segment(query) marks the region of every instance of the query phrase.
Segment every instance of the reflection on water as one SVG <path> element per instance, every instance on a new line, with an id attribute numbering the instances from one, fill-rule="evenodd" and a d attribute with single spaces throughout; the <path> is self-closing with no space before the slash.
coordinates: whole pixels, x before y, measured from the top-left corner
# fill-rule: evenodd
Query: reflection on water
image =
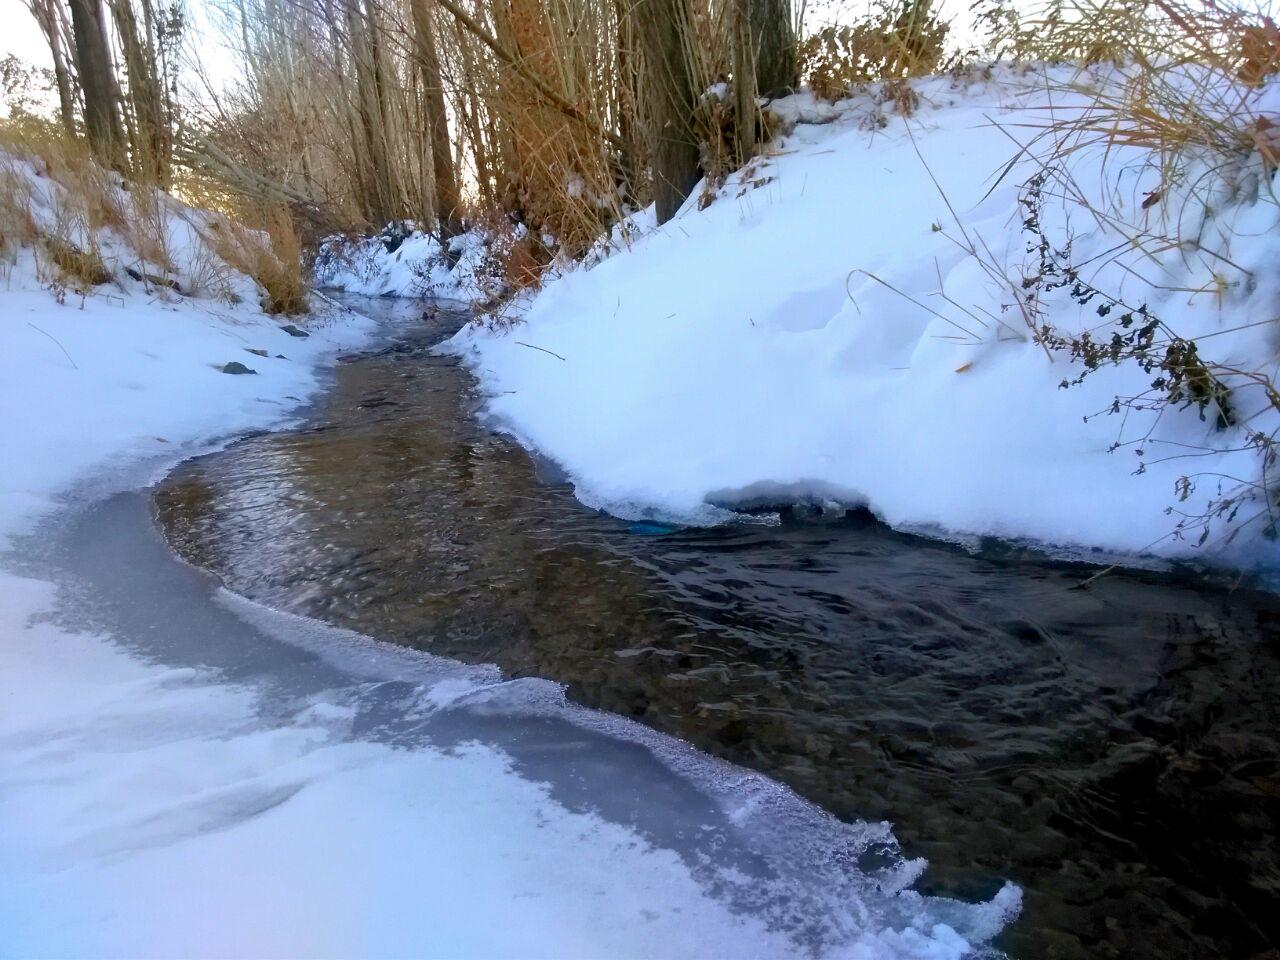
<path id="1" fill-rule="evenodd" d="M 445 313 L 405 327 L 387 350 L 343 365 L 332 392 L 301 431 L 253 438 L 180 468 L 157 494 L 158 512 L 177 551 L 249 598 L 463 661 L 497 663 L 507 675 L 559 679 L 577 701 L 630 716 L 783 781 L 844 818 L 891 819 L 907 853 L 929 859 L 924 889 L 968 899 L 990 898 L 1005 877 L 1026 888 L 1024 916 L 1002 939 L 1011 952 L 1024 958 L 1255 956 L 1280 940 L 1280 859 L 1274 828 L 1280 821 L 1280 600 L 1140 573 L 1111 575 L 1080 590 L 1081 570 L 1024 556 L 982 556 L 896 534 L 862 517 L 800 518 L 699 530 L 642 529 L 586 510 L 518 448 L 475 423 L 471 377 L 451 358 L 432 356 L 428 348 L 461 322 Z"/>

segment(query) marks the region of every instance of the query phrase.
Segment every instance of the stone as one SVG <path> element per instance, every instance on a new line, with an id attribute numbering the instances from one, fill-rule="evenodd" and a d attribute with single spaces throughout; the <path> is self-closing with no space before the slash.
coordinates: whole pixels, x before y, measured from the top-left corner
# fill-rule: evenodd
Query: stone
<path id="1" fill-rule="evenodd" d="M 126 267 L 126 274 L 134 280 L 158 286 L 165 286 L 181 294 L 183 290 L 179 282 L 174 279 L 140 271 L 132 267 Z"/>

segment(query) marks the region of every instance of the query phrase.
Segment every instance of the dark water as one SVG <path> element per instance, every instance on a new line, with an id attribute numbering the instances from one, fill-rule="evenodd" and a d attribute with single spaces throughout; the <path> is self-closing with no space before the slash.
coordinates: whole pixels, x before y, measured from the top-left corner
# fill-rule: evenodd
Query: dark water
<path id="1" fill-rule="evenodd" d="M 891 820 L 906 852 L 931 861 L 922 890 L 971 900 L 990 897 L 1006 878 L 1025 887 L 1025 910 L 1000 943 L 1017 958 L 1261 957 L 1280 942 L 1280 599 L 1155 573 L 1116 573 L 1078 589 L 1090 571 L 1007 550 L 975 555 L 887 530 L 866 518 L 797 516 L 696 531 L 636 526 L 588 511 L 520 449 L 476 424 L 472 378 L 453 359 L 429 353 L 462 319 L 439 313 L 401 328 L 389 348 L 342 365 L 333 390 L 299 431 L 255 437 L 179 468 L 157 494 L 157 509 L 175 549 L 247 597 L 442 655 L 563 682 L 576 700 L 641 720 L 727 759 L 768 773 L 842 817 Z"/>

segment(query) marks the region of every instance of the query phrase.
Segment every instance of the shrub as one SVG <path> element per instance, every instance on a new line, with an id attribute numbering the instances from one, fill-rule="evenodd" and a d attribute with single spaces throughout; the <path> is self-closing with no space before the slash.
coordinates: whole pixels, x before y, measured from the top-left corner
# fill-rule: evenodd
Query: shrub
<path id="1" fill-rule="evenodd" d="M 82 249 L 74 243 L 66 239 L 52 235 L 45 238 L 44 247 L 51 261 L 58 269 L 65 280 L 82 289 L 107 283 L 113 279 L 113 275 L 107 268 L 99 252 L 94 248 Z"/>
<path id="2" fill-rule="evenodd" d="M 798 53 L 802 80 L 819 96 L 828 99 L 838 99 L 849 94 L 856 86 L 870 82 L 900 79 L 935 74 L 943 68 L 948 25 L 938 18 L 932 7 L 932 0 L 901 0 L 897 4 L 883 3 L 870 18 L 852 25 L 825 27 L 800 41 Z"/>

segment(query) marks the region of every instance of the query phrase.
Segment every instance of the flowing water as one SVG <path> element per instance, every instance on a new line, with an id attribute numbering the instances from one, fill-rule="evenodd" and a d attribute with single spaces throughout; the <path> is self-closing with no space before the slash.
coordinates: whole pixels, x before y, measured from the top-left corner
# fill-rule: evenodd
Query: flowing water
<path id="1" fill-rule="evenodd" d="M 154 501 L 170 545 L 250 600 L 459 661 L 497 665 L 506 676 L 546 678 L 564 684 L 571 700 L 633 719 L 776 779 L 845 820 L 890 820 L 906 854 L 930 862 L 917 890 L 967 900 L 989 900 L 1008 879 L 1024 887 L 1024 913 L 997 941 L 1015 958 L 1255 957 L 1280 943 L 1280 849 L 1280 599 L 1168 573 L 1116 572 L 1079 588 L 1091 570 L 992 544 L 975 553 L 890 531 L 863 515 L 823 516 L 802 508 L 705 530 L 628 523 L 582 508 L 563 477 L 478 421 L 474 379 L 455 360 L 430 349 L 464 321 L 457 313 L 374 301 L 359 308 L 386 314 L 396 333 L 385 349 L 342 364 L 332 389 L 298 430 L 249 438 L 178 468 L 158 490 Z"/>

